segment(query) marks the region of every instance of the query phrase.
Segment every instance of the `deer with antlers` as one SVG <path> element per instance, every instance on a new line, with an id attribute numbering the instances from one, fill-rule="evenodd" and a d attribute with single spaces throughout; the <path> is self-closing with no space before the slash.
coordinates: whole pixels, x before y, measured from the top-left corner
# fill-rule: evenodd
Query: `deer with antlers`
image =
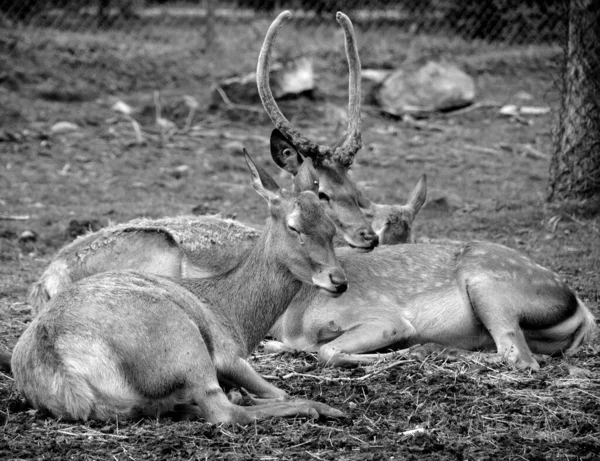
<path id="1" fill-rule="evenodd" d="M 245 359 L 305 283 L 313 284 L 329 296 L 339 296 L 347 289 L 347 281 L 333 250 L 334 224 L 324 212 L 317 197 L 318 177 L 308 159 L 295 177 L 294 192 L 280 189 L 272 178 L 245 154 L 255 190 L 268 202 L 269 219 L 254 246 L 236 266 L 226 273 L 203 279 L 174 280 L 134 271 L 103 272 L 72 285 L 52 299 L 45 310 L 31 322 L 14 348 L 12 366 L 16 387 L 34 408 L 47 411 L 56 417 L 73 420 L 105 420 L 171 413 L 183 418 L 200 417 L 208 422 L 245 424 L 258 419 L 296 415 L 342 417 L 343 413 L 324 404 L 304 399 L 293 399 L 284 391 L 267 382 L 253 370 Z M 242 406 L 229 401 L 221 385 L 238 386 L 249 393 L 250 406 Z"/>
<path id="2" fill-rule="evenodd" d="M 293 175 L 297 174 L 305 158 L 311 158 L 319 177 L 319 198 L 346 243 L 358 251 L 370 251 L 379 244 L 409 243 L 413 241 L 412 224 L 426 197 L 426 176 L 422 175 L 404 205 L 377 204 L 367 199 L 348 175 L 354 156 L 361 147 L 360 92 L 360 64 L 353 27 L 348 17 L 341 13 L 337 17 L 346 37 L 346 52 L 350 71 L 349 84 L 349 134 L 331 147 L 317 145 L 292 127 L 275 102 L 269 84 L 269 64 L 276 33 L 290 13 L 282 12 L 270 27 L 260 53 L 257 68 L 257 86 L 265 109 L 275 125 L 270 140 L 271 155 L 276 164 Z M 78 239 L 60 250 L 30 292 L 30 301 L 35 314 L 43 309 L 48 300 L 74 282 L 99 272 L 122 269 L 132 269 L 172 277 L 190 277 L 209 276 L 230 268 L 254 242 L 260 232 L 239 222 L 214 216 L 189 217 L 184 216 L 154 220 L 142 219 L 109 227 Z"/>

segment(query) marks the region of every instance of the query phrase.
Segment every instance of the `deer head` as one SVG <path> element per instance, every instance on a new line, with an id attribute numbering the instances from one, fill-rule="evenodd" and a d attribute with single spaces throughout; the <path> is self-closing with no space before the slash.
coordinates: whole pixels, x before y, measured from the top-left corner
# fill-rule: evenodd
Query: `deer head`
<path id="1" fill-rule="evenodd" d="M 255 189 L 268 203 L 270 218 L 264 231 L 273 237 L 269 240 L 271 248 L 263 252 L 281 256 L 280 266 L 286 267 L 302 282 L 315 285 L 324 294 L 334 297 L 339 296 L 347 290 L 347 280 L 334 252 L 333 239 L 336 232 L 335 226 L 323 209 L 317 195 L 319 188 L 319 178 L 309 157 L 304 161 L 294 178 L 294 191 L 281 190 L 276 182 L 261 168 L 254 163 L 244 149 L 245 158 L 252 175 L 252 182 Z"/>
<path id="2" fill-rule="evenodd" d="M 339 11 L 336 16 L 344 31 L 346 52 L 350 71 L 349 86 L 349 120 L 347 133 L 341 140 L 329 147 L 317 144 L 292 127 L 277 105 L 272 94 L 269 83 L 269 65 L 271 52 L 276 35 L 284 20 L 292 16 L 288 10 L 280 14 L 272 23 L 265 38 L 259 57 L 257 69 L 257 79 L 258 91 L 265 109 L 276 127 L 271 136 L 271 152 L 273 159 L 279 167 L 296 176 L 306 158 L 311 158 L 319 178 L 319 198 L 324 208 L 348 244 L 355 248 L 368 252 L 378 245 L 378 237 L 361 211 L 361 194 L 356 185 L 348 176 L 349 169 L 353 162 L 354 156 L 362 146 L 361 137 L 360 103 L 361 99 L 360 76 L 360 64 L 353 27 L 349 18 Z"/>
<path id="3" fill-rule="evenodd" d="M 425 173 L 419 179 L 411 192 L 405 205 L 387 205 L 374 203 L 363 197 L 361 203 L 361 208 L 364 214 L 370 221 L 374 230 L 378 236 L 380 244 L 385 245 L 389 245 L 409 243 L 414 243 L 414 236 L 412 231 L 412 227 L 415 217 L 425 202 L 427 186 Z"/>

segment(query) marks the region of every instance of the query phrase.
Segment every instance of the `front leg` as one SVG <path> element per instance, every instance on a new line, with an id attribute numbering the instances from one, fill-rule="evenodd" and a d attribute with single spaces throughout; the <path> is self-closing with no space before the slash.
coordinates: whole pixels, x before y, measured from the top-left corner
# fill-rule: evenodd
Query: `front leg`
<path id="1" fill-rule="evenodd" d="M 377 351 L 401 342 L 409 343 L 410 338 L 416 334 L 415 328 L 405 319 L 401 319 L 394 321 L 374 320 L 358 325 L 347 330 L 331 341 L 321 346 L 318 351 L 318 357 L 321 362 L 330 366 L 352 366 L 374 362 L 386 357 L 398 355 L 405 351 L 393 352 L 389 354 L 365 354 L 368 352 Z"/>
<path id="2" fill-rule="evenodd" d="M 238 358 L 224 370 L 219 370 L 219 380 L 235 385 L 256 397 L 248 395 L 248 399 L 253 407 L 244 407 L 246 412 L 258 420 L 268 416 L 291 416 L 295 415 L 314 416 L 318 415 L 335 418 L 345 418 L 344 413 L 325 404 L 304 399 L 291 398 L 287 393 L 264 379 L 243 358 Z"/>
<path id="3" fill-rule="evenodd" d="M 255 371 L 245 359 L 238 357 L 224 369 L 219 371 L 219 382 L 245 389 L 248 392 L 260 398 L 284 400 L 289 398 L 289 394 L 281 389 L 265 380 L 259 373 Z"/>

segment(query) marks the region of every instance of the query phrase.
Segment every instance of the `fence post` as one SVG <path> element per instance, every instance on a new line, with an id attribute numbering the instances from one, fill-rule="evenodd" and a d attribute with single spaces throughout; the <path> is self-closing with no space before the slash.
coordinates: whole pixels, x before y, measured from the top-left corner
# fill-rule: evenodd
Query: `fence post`
<path id="1" fill-rule="evenodd" d="M 205 41 L 205 52 L 208 53 L 212 51 L 213 49 L 215 38 L 215 0 L 205 0 L 206 16 Z"/>

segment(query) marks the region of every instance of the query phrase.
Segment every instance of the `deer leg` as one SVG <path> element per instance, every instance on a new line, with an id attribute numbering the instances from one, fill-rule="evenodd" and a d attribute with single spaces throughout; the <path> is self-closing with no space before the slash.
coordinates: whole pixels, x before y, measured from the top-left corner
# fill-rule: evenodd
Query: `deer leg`
<path id="1" fill-rule="evenodd" d="M 243 407 L 244 410 L 255 419 L 263 419 L 273 417 L 306 416 L 306 417 L 315 418 L 319 416 L 323 416 L 333 418 L 346 418 L 344 413 L 325 404 L 304 399 L 291 399 L 283 402 L 276 402 L 256 405 L 251 407 Z"/>
<path id="2" fill-rule="evenodd" d="M 415 332 L 414 328 L 407 320 L 401 319 L 400 320 L 384 322 L 380 321 L 374 321 L 356 326 L 346 331 L 336 338 L 320 347 L 318 351 L 319 360 L 328 366 L 352 366 L 360 364 L 371 363 L 383 359 L 407 354 L 408 349 L 400 350 L 385 354 L 365 354 L 364 352 L 379 350 L 409 339 Z"/>
<path id="3" fill-rule="evenodd" d="M 292 399 L 281 401 L 269 401 L 251 406 L 242 406 L 232 403 L 218 386 L 207 390 L 203 387 L 199 386 L 191 391 L 196 405 L 190 404 L 177 405 L 175 409 L 167 414 L 177 420 L 187 420 L 201 418 L 212 424 L 229 423 L 245 425 L 253 421 L 275 417 L 284 417 L 303 416 L 311 418 L 322 416 L 334 418 L 341 418 L 346 417 L 344 413 L 324 404 L 304 399 Z"/>
<path id="4" fill-rule="evenodd" d="M 514 306 L 523 301 L 514 296 L 514 288 L 510 284 L 495 280 L 488 280 L 484 278 L 478 278 L 476 282 L 472 283 L 467 282 L 466 291 L 475 314 L 485 326 L 495 342 L 498 358 L 506 360 L 521 369 L 530 369 L 536 371 L 540 368 L 527 343 Z"/>
<path id="5" fill-rule="evenodd" d="M 219 374 L 219 380 L 232 386 L 236 386 L 245 390 L 250 393 L 262 398 L 277 399 L 281 401 L 289 398 L 288 394 L 281 389 L 267 381 L 249 365 L 247 361 L 239 357 L 234 363 L 228 365 L 226 370 L 222 369 L 218 370 Z"/>
<path id="6" fill-rule="evenodd" d="M 342 412 L 324 404 L 305 399 L 292 399 L 286 392 L 265 380 L 243 359 L 239 358 L 235 363 L 229 366 L 227 370 L 219 370 L 219 376 L 231 384 L 237 385 L 248 394 L 253 394 L 257 397 L 247 395 L 248 400 L 252 403 L 253 407 L 242 407 L 254 419 L 262 419 L 266 417 L 301 416 L 311 417 L 321 415 L 336 418 L 345 417 Z"/>

